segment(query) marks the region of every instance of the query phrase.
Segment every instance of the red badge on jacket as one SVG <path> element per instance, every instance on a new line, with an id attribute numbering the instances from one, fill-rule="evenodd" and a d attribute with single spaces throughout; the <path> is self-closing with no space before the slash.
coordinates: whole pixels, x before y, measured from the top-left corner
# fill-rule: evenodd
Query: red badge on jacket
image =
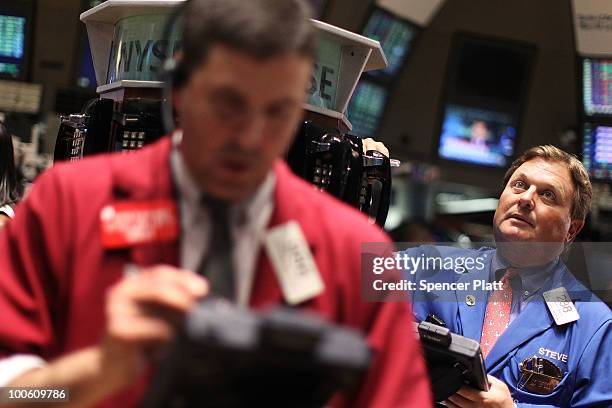
<path id="1" fill-rule="evenodd" d="M 171 200 L 152 200 L 132 202 L 134 201 L 119 202 L 103 207 L 100 213 L 101 232 L 103 247 L 111 249 L 124 248 L 136 245 L 159 242 L 167 242 L 176 240 L 178 236 L 178 226 L 176 204 Z"/>

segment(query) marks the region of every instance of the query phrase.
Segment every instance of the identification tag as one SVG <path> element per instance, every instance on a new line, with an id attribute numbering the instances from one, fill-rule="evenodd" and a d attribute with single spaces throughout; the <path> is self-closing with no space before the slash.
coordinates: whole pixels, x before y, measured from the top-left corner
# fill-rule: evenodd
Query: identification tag
<path id="1" fill-rule="evenodd" d="M 542 395 L 546 395 L 553 392 L 560 382 L 563 374 L 559 368 L 552 362 L 546 359 L 535 356 L 523 360 L 519 365 L 521 376 L 517 388 L 522 389 L 535 394 Z"/>
<path id="2" fill-rule="evenodd" d="M 324 291 L 324 284 L 301 229 L 297 221 L 292 221 L 285 224 L 275 227 L 268 231 L 264 239 L 266 251 L 272 263 L 284 297 L 288 304 L 294 305 L 316 297 Z"/>
<path id="3" fill-rule="evenodd" d="M 125 248 L 137 245 L 151 243 L 170 242 L 177 239 L 179 230 L 178 226 L 176 204 L 170 200 L 151 200 L 149 201 L 130 201 L 120 202 L 105 206 L 100 213 L 101 236 L 103 248 L 114 249 Z"/>
<path id="4" fill-rule="evenodd" d="M 567 291 L 563 286 L 543 293 L 544 298 L 547 306 L 552 315 L 554 320 L 557 325 L 561 325 L 576 321 L 580 318 L 578 313 Z"/>

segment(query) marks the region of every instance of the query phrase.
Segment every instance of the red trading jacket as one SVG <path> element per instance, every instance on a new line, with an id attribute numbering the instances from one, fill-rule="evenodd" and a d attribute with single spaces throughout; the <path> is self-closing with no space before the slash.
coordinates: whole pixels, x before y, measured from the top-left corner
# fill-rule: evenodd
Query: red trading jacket
<path id="1" fill-rule="evenodd" d="M 128 250 L 106 250 L 102 248 L 99 215 L 104 206 L 118 200 L 149 200 L 157 198 L 174 198 L 169 163 L 170 140 L 163 140 L 130 155 L 102 155 L 73 164 L 59 165 L 42 175 L 27 198 L 17 209 L 16 216 L 0 234 L 0 356 L 21 353 L 37 354 L 48 360 L 99 342 L 104 333 L 104 303 L 107 289 L 122 278 L 125 263 L 129 262 L 144 266 L 160 263 L 178 265 L 178 242 L 134 247 Z M 285 164 L 279 161 L 275 165 L 276 180 L 275 203 L 271 226 L 297 219 L 310 247 L 326 287 L 323 294 L 299 306 L 313 311 L 330 320 L 356 328 L 365 333 L 375 355 L 371 368 L 358 395 L 335 399 L 338 404 L 354 407 L 432 407 L 425 367 L 412 328 L 412 313 L 406 302 L 367 303 L 360 300 L 360 242 L 387 242 L 388 238 L 355 210 L 320 192 L 291 173 Z M 284 301 L 271 264 L 262 249 L 249 303 L 255 310 Z M 133 407 L 145 391 L 147 379 L 141 381 L 122 394 L 105 401 L 101 407 Z"/>

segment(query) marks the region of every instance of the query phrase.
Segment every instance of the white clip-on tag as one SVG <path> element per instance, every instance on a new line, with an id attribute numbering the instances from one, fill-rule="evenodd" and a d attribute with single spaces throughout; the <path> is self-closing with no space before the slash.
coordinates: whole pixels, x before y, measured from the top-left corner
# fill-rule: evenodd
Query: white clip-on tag
<path id="1" fill-rule="evenodd" d="M 554 320 L 557 325 L 563 325 L 578 320 L 580 317 L 567 291 L 564 287 L 559 287 L 543 293 L 544 298 L 547 306 L 552 315 Z"/>
<path id="2" fill-rule="evenodd" d="M 264 240 L 267 253 L 272 263 L 284 297 L 287 303 L 294 305 L 316 297 L 324 291 L 324 284 L 314 260 L 298 222 L 292 221 L 285 224 L 275 227 L 268 231 Z"/>

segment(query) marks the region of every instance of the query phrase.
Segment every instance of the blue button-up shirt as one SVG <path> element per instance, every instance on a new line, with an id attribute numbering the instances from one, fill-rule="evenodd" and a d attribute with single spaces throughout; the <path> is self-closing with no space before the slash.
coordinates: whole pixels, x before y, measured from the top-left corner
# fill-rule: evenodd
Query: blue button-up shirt
<path id="1" fill-rule="evenodd" d="M 537 298 L 536 294 L 539 294 L 547 279 L 551 277 L 553 272 L 559 261 L 559 258 L 556 259 L 546 264 L 538 266 L 518 269 L 518 274 L 511 280 L 512 290 L 512 302 L 510 316 L 510 323 L 518 316 L 528 303 Z M 490 279 L 497 281 L 501 279 L 505 271 L 510 265 L 496 253 L 492 261 Z"/>

